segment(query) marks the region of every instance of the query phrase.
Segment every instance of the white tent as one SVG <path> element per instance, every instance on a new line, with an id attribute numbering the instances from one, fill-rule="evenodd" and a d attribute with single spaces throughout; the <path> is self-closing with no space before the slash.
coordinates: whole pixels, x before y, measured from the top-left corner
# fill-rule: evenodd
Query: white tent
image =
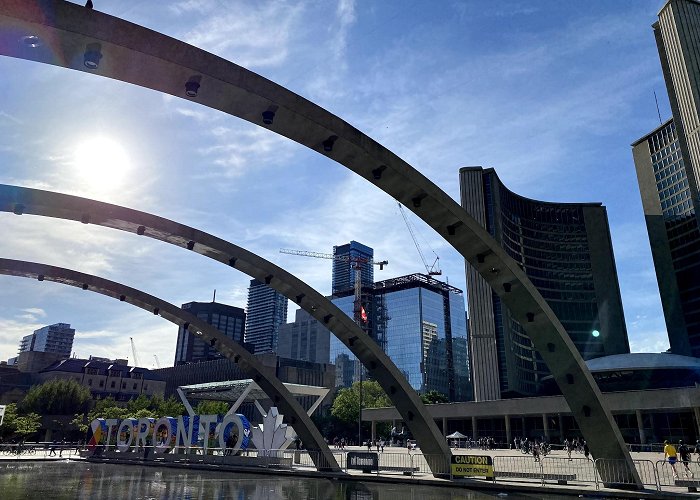
<path id="1" fill-rule="evenodd" d="M 469 437 L 457 431 L 447 436 L 446 437 L 446 438 L 451 439 L 465 439 Z"/>

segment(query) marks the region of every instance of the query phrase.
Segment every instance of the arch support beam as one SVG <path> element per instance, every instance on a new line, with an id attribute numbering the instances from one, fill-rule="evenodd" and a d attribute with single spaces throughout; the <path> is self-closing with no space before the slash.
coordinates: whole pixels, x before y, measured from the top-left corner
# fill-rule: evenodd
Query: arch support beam
<path id="1" fill-rule="evenodd" d="M 436 185 L 399 157 L 348 123 L 317 105 L 277 84 L 233 63 L 185 43 L 120 19 L 59 0 L 4 0 L 0 6 L 0 54 L 56 65 L 123 81 L 187 99 L 193 99 L 191 77 L 196 76 L 198 86 L 195 93 L 197 102 L 264 127 L 322 154 L 360 175 L 402 203 L 437 231 L 481 274 L 526 331 L 557 382 L 594 456 L 621 460 L 625 469 L 624 480 L 641 488 L 642 484 L 621 435 L 589 371 L 565 330 L 551 309 L 518 265 L 465 210 Z M 87 65 L 88 58 L 99 44 L 99 66 Z M 41 44 L 23 42 L 28 36 L 40 39 Z M 508 282 L 510 291 L 503 291 Z"/>
<path id="2" fill-rule="evenodd" d="M 330 470 L 337 472 L 342 471 L 323 437 L 304 409 L 276 376 L 267 374 L 264 368 L 255 357 L 239 344 L 227 337 L 217 329 L 184 310 L 172 304 L 134 288 L 96 276 L 58 267 L 24 261 L 0 258 L 0 274 L 55 282 L 98 293 L 130 304 L 157 315 L 179 326 L 184 326 L 194 337 L 210 343 L 214 348 L 227 358 L 233 361 L 244 373 L 255 381 L 271 399 L 303 441 L 319 452 L 311 455 L 318 470 Z"/>
<path id="3" fill-rule="evenodd" d="M 83 222 L 133 233 L 138 236 L 151 238 L 175 245 L 225 264 L 263 282 L 296 303 L 327 328 L 353 352 L 375 380 L 379 382 L 399 412 L 426 455 L 446 457 L 430 463 L 433 473 L 445 474 L 451 452 L 429 412 L 405 377 L 378 345 L 351 319 L 329 300 L 300 279 L 261 257 L 227 241 L 191 227 L 154 215 L 106 203 L 58 193 L 0 184 L 0 211 L 26 215 L 38 215 Z"/>

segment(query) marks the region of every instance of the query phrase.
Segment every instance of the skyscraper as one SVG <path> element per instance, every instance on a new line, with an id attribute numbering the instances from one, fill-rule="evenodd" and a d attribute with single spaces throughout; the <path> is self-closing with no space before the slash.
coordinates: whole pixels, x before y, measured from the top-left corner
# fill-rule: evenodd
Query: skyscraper
<path id="1" fill-rule="evenodd" d="M 281 357 L 318 363 L 327 363 L 329 358 L 329 351 L 330 331 L 306 311 L 302 309 L 297 309 L 294 322 L 286 324 L 280 326 L 277 353 Z"/>
<path id="2" fill-rule="evenodd" d="M 697 300 L 700 296 L 700 235 L 688 172 L 681 149 L 677 130 L 672 119 L 632 144 L 633 154 L 645 217 L 671 350 L 675 354 L 700 356 L 700 304 Z"/>
<path id="3" fill-rule="evenodd" d="M 73 340 L 74 340 L 75 330 L 70 327 L 70 324 L 60 323 L 46 326 L 36 330 L 30 335 L 25 336 L 20 343 L 19 349 L 19 353 L 32 351 L 37 352 L 45 352 L 58 354 L 67 358 L 71 355 Z"/>
<path id="4" fill-rule="evenodd" d="M 700 29 L 700 2 L 693 0 L 667 0 L 659 12 L 659 20 L 653 27 L 671 107 L 673 118 L 632 144 L 634 159 L 671 350 L 673 353 L 700 357 L 700 240 L 698 204 L 698 183 L 700 171 L 700 62 L 697 57 L 700 45 L 697 33 Z"/>
<path id="5" fill-rule="evenodd" d="M 191 302 L 182 305 L 182 309 L 185 310 L 218 329 L 230 339 L 238 343 L 243 344 L 246 316 L 244 310 L 240 308 L 213 302 L 207 303 Z M 175 365 L 204 361 L 221 358 L 221 354 L 208 343 L 196 338 L 180 325 L 178 332 L 175 359 Z"/>
<path id="6" fill-rule="evenodd" d="M 467 333 L 464 300 L 461 291 L 426 275 L 415 274 L 376 282 L 373 288 L 366 288 L 367 301 L 362 304 L 368 311 L 368 331 L 417 391 L 423 393 L 433 390 L 442 393 L 451 401 L 465 401 L 470 399 L 471 391 L 467 350 Z M 336 365 L 336 381 L 338 386 L 347 386 L 359 379 L 360 367 L 347 347 L 335 337 L 330 338 L 330 362 Z M 333 299 L 334 304 L 349 316 L 352 316 L 354 296 L 349 293 Z"/>
<path id="7" fill-rule="evenodd" d="M 516 260 L 557 316 L 584 359 L 630 352 L 605 207 L 597 203 L 551 203 L 528 199 L 511 192 L 501 183 L 493 169 L 470 167 L 459 169 L 462 205 L 499 243 L 510 256 Z M 506 307 L 471 265 L 466 262 L 470 349 L 475 401 L 540 394 L 543 380 L 550 372 L 521 326 L 510 314 Z"/>
<path id="8" fill-rule="evenodd" d="M 253 279 L 250 283 L 248 295 L 246 324 L 245 331 L 245 341 L 253 346 L 255 353 L 276 352 L 280 326 L 287 322 L 288 299 L 283 295 L 259 280 Z"/>
<path id="9" fill-rule="evenodd" d="M 356 262 L 360 265 L 360 272 L 361 286 L 372 286 L 374 282 L 373 271 L 373 266 L 370 261 L 373 259 L 373 249 L 355 241 L 351 241 L 350 243 L 333 247 L 333 254 L 336 258 L 333 260 L 332 283 L 332 292 L 334 295 L 354 288 L 355 284 L 355 271 L 354 266 Z M 337 259 L 339 257 L 346 257 L 346 260 Z"/>

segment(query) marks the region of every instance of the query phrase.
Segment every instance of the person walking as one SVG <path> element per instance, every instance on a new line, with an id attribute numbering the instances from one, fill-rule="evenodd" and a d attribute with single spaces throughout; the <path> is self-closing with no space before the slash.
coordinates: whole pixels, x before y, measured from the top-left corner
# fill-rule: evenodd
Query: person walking
<path id="1" fill-rule="evenodd" d="M 583 453 L 586 459 L 588 460 L 589 458 L 590 450 L 587 444 L 587 441 L 585 440 L 584 439 L 582 445 L 583 449 Z"/>
<path id="2" fill-rule="evenodd" d="M 678 479 L 678 474 L 675 465 L 677 461 L 677 452 L 675 447 L 671 444 L 670 444 L 668 440 L 664 440 L 664 460 L 670 464 L 673 471 L 673 475 L 674 479 Z"/>
<path id="3" fill-rule="evenodd" d="M 689 464 L 691 460 L 691 453 L 687 445 L 684 444 L 682 440 L 679 440 L 678 454 L 680 455 L 680 458 L 685 470 L 684 472 L 686 476 L 693 477 L 693 474 L 689 467 Z"/>

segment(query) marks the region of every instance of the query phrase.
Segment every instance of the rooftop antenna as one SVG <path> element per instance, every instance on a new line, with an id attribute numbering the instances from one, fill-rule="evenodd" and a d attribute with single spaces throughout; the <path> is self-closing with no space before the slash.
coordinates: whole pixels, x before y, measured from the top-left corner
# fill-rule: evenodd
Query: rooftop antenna
<path id="1" fill-rule="evenodd" d="M 215 302 L 216 296 L 216 289 L 214 289 L 213 298 L 212 302 Z"/>
<path id="2" fill-rule="evenodd" d="M 660 113 L 658 101 L 657 96 L 655 91 L 654 90 L 654 94 L 656 106 L 658 116 L 660 124 L 662 124 L 662 121 Z"/>

